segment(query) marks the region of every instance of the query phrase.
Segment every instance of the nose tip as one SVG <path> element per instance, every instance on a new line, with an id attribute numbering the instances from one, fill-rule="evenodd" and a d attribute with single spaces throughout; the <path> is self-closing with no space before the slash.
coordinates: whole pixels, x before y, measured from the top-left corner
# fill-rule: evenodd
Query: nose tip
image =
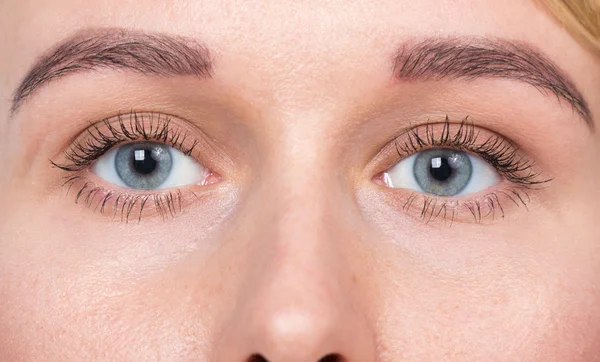
<path id="1" fill-rule="evenodd" d="M 260 353 L 254 354 L 267 361 L 339 361 L 333 356 L 339 356 L 334 352 L 341 347 L 338 338 L 342 335 L 337 330 L 342 323 L 335 315 L 335 311 L 322 309 L 320 314 L 315 308 L 309 309 L 305 307 L 284 307 L 278 311 L 272 311 L 273 305 L 267 315 L 256 314 L 257 318 L 261 319 L 255 330 L 259 337 L 256 343 L 256 347 Z"/>
<path id="2" fill-rule="evenodd" d="M 332 257 L 325 257 L 326 249 L 317 250 L 294 247 L 293 252 L 289 250 L 271 258 L 271 262 L 257 262 L 253 272 L 248 273 L 248 278 L 237 296 L 237 304 L 230 314 L 215 351 L 218 361 L 249 362 L 261 361 L 278 362 L 369 362 L 374 360 L 376 339 L 370 320 L 362 311 L 360 299 L 352 283 L 351 273 Z M 310 259 L 307 254 L 314 255 Z"/>
<path id="3" fill-rule="evenodd" d="M 307 261 L 295 262 L 289 260 L 278 267 L 261 268 L 262 272 L 260 277 L 252 278 L 259 283 L 250 282 L 245 285 L 244 292 L 239 295 L 237 307 L 230 316 L 228 324 L 218 349 L 219 361 L 234 361 L 253 362 L 257 361 L 284 362 L 369 362 L 374 360 L 375 350 L 375 337 L 368 318 L 360 312 L 361 309 L 349 283 L 331 264 L 319 263 L 330 267 L 306 267 Z"/>

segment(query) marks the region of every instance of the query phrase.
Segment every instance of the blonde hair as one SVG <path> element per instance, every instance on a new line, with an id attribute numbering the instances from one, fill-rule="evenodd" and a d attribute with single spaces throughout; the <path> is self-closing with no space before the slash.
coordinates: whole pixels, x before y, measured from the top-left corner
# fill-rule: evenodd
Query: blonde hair
<path id="1" fill-rule="evenodd" d="M 549 9 L 568 30 L 577 38 L 590 45 L 595 49 L 597 53 L 600 53 L 600 0 L 544 0 Z"/>

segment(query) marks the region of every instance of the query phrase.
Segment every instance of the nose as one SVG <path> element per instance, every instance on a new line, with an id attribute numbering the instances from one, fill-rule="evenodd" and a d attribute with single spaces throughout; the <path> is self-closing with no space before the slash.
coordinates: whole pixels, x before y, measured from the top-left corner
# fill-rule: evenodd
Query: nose
<path id="1" fill-rule="evenodd" d="M 289 182 L 265 185 L 261 191 L 256 191 L 241 213 L 254 215 L 239 226 L 239 238 L 243 238 L 250 247 L 247 253 L 249 260 L 241 287 L 236 296 L 236 305 L 218 344 L 218 361 L 268 362 L 350 362 L 354 361 L 367 362 L 375 360 L 375 336 L 364 306 L 364 298 L 352 265 L 350 253 L 359 238 L 350 200 L 339 188 L 323 186 L 329 184 L 336 185 L 330 180 L 297 178 L 289 172 Z"/>

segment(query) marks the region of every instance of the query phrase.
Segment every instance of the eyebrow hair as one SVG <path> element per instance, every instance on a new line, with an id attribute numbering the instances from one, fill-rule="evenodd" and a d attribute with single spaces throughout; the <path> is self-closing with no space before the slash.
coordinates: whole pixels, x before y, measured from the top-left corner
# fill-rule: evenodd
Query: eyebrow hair
<path id="1" fill-rule="evenodd" d="M 11 114 L 16 113 L 24 101 L 43 85 L 53 80 L 78 72 L 104 68 L 127 70 L 154 76 L 195 76 L 203 78 L 212 76 L 212 59 L 207 49 L 196 41 L 186 37 L 147 33 L 116 28 L 92 29 L 81 30 L 60 43 L 39 59 L 25 77 L 20 85 L 14 93 Z"/>
<path id="2" fill-rule="evenodd" d="M 187 37 L 148 33 L 117 28 L 82 30 L 62 42 L 38 60 L 28 73 L 14 94 L 11 113 L 15 114 L 24 101 L 43 85 L 55 79 L 77 72 L 102 68 L 123 69 L 154 76 L 196 76 L 202 78 L 212 77 L 213 63 L 209 51 L 195 40 Z M 555 64 L 530 45 L 504 40 L 444 38 L 433 38 L 415 42 L 407 42 L 398 51 L 394 58 L 393 71 L 398 80 L 419 81 L 451 79 L 463 79 L 472 80 L 483 77 L 517 80 L 530 84 L 545 94 L 554 94 L 558 100 L 563 99 L 580 115 L 593 131 L 594 125 L 591 112 L 585 100 L 573 83 Z"/>
<path id="3" fill-rule="evenodd" d="M 595 130 L 591 112 L 585 100 L 573 83 L 552 61 L 528 44 L 497 39 L 485 39 L 433 38 L 415 42 L 407 42 L 398 51 L 393 60 L 393 72 L 397 79 L 409 81 L 425 81 L 430 80 L 439 81 L 445 79 L 461 79 L 472 80 L 480 78 L 496 78 L 520 81 L 532 85 L 544 94 L 553 94 L 557 99 L 566 101 L 584 120 L 591 130 Z"/>

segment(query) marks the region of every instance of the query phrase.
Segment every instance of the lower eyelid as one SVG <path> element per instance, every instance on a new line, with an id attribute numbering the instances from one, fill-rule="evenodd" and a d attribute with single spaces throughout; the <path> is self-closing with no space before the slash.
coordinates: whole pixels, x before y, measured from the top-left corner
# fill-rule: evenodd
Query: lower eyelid
<path id="1" fill-rule="evenodd" d="M 529 210 L 531 199 L 531 190 L 503 185 L 499 185 L 494 189 L 469 198 L 460 197 L 446 198 L 433 196 L 409 190 L 384 188 L 383 192 L 387 194 L 384 199 L 389 206 L 395 210 L 401 211 L 410 217 L 429 224 L 450 226 L 457 223 L 464 224 L 489 224 L 497 222 L 512 216 L 516 212 Z"/>
<path id="2" fill-rule="evenodd" d="M 164 220 L 174 217 L 184 212 L 186 207 L 194 203 L 201 203 L 209 199 L 216 189 L 208 186 L 177 188 L 144 192 L 127 189 L 116 190 L 107 185 L 103 185 L 101 180 L 93 180 L 94 176 L 89 170 L 87 175 L 77 175 L 68 177 L 63 185 L 65 187 L 67 196 L 74 199 L 75 203 L 85 207 L 96 213 L 114 220 L 127 223 L 132 221 L 139 222 L 143 219 L 159 217 Z"/>

